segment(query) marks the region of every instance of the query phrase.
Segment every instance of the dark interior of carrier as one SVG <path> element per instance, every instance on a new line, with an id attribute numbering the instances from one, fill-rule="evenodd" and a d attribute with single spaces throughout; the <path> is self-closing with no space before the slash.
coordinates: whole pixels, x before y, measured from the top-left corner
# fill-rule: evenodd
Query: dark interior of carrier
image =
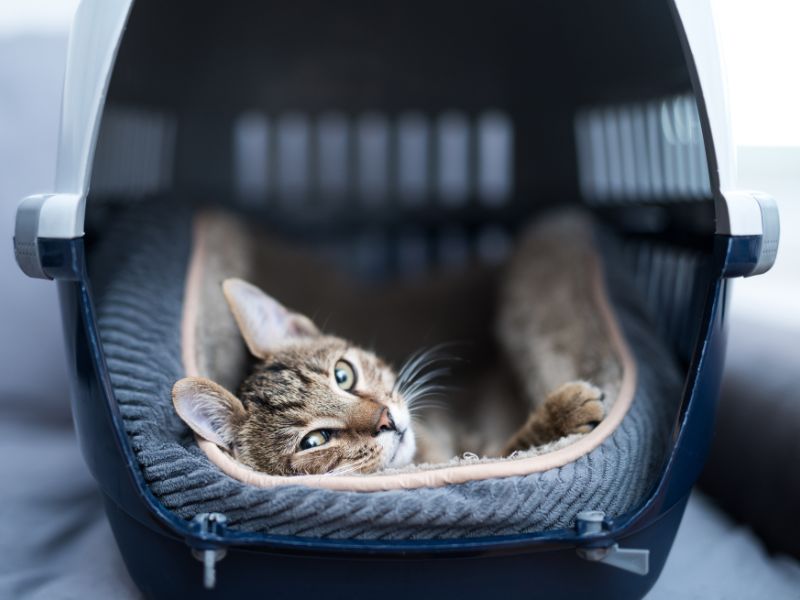
<path id="1" fill-rule="evenodd" d="M 684 362 L 690 358 L 701 314 L 696 308 L 709 282 L 701 275 L 709 258 L 714 220 L 705 150 L 689 70 L 668 0 L 639 0 L 399 2 L 298 0 L 284 3 L 258 0 L 171 2 L 136 0 L 113 72 L 96 152 L 87 221 L 89 243 L 118 208 L 149 197 L 160 202 L 218 203 L 258 217 L 302 243 L 336 249 L 361 277 L 375 279 L 409 277 L 433 268 L 454 269 L 471 262 L 499 262 L 506 256 L 518 228 L 542 209 L 570 203 L 586 204 L 626 238 L 630 263 L 653 316 Z"/>

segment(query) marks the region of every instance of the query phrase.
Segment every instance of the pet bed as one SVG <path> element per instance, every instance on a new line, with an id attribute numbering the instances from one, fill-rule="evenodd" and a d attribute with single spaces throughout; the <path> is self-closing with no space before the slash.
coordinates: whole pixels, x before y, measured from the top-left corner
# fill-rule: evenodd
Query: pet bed
<path id="1" fill-rule="evenodd" d="M 598 252 L 589 264 L 574 267 L 594 274 L 585 280 L 620 365 L 619 382 L 612 382 L 607 417 L 595 431 L 549 452 L 498 460 L 457 459 L 446 465 L 411 468 L 395 473 L 373 475 L 276 477 L 258 473 L 240 465 L 209 442 L 201 441 L 202 451 L 174 411 L 169 393 L 174 382 L 189 373 L 210 375 L 234 389 L 243 351 L 222 302 L 212 301 L 224 276 L 250 274 L 258 265 L 246 264 L 243 236 L 229 218 L 146 206 L 125 211 L 105 243 L 95 251 L 92 278 L 96 283 L 98 324 L 114 388 L 134 451 L 153 492 L 168 509 L 188 520 L 208 510 L 226 514 L 230 528 L 315 537 L 390 539 L 473 537 L 535 531 L 572 526 L 579 511 L 598 510 L 615 517 L 640 503 L 661 468 L 681 385 L 679 370 L 640 307 L 637 293 L 620 267 L 625 264 L 608 233 L 593 234 Z M 198 345 L 209 348 L 198 367 Z M 579 224 L 553 234 L 576 234 Z"/>

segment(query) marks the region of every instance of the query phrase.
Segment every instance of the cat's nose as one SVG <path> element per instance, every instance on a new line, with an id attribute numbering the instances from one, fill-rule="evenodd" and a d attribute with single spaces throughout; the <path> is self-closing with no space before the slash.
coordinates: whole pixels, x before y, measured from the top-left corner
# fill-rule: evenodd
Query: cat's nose
<path id="1" fill-rule="evenodd" d="M 377 433 L 381 433 L 387 431 L 395 431 L 396 427 L 393 419 L 390 413 L 388 408 L 384 408 L 382 411 L 377 424 Z"/>

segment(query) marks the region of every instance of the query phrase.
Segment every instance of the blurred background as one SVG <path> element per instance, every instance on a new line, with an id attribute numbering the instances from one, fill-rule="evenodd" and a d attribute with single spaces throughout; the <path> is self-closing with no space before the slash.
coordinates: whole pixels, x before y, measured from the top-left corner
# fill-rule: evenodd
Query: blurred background
<path id="1" fill-rule="evenodd" d="M 800 167 L 800 77 L 796 74 L 800 56 L 800 3 L 796 0 L 713 0 L 728 86 L 733 132 L 738 148 L 739 187 L 765 190 L 775 196 L 781 209 L 781 247 L 775 267 L 763 277 L 735 281 L 727 368 L 712 455 L 680 531 L 673 552 L 651 598 L 748 598 L 800 596 L 800 529 L 795 510 L 800 503 L 800 390 L 793 380 L 800 371 Z M 72 431 L 55 285 L 24 277 L 15 265 L 11 245 L 15 207 L 24 196 L 52 189 L 67 31 L 78 0 L 1 0 L 0 5 L 0 238 L 7 249 L 0 253 L 0 415 L 0 453 L 15 458 L 0 463 L 0 597 L 137 597 L 119 558 L 92 481 L 81 460 Z M 17 529 L 22 520 L 32 533 L 24 540 L 12 538 L 12 522 Z M 65 512 L 67 526 L 48 527 L 48 514 Z"/>

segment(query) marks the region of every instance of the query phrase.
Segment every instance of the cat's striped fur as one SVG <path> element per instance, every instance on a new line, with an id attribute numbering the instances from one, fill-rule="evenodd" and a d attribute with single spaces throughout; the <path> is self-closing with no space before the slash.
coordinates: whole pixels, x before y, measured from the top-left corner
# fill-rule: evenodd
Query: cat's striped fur
<path id="1" fill-rule="evenodd" d="M 174 386 L 173 397 L 177 412 L 198 434 L 229 450 L 240 462 L 257 470 L 278 475 L 338 473 L 370 473 L 389 467 L 401 467 L 413 461 L 436 462 L 448 459 L 460 451 L 452 436 L 425 423 L 412 426 L 411 413 L 429 402 L 432 394 L 440 392 L 439 377 L 443 373 L 437 352 L 421 353 L 411 358 L 398 374 L 379 357 L 342 339 L 320 333 L 308 318 L 291 312 L 251 284 L 238 280 L 227 280 L 225 294 L 250 351 L 258 360 L 238 391 L 238 397 L 205 378 L 186 378 Z M 505 454 L 554 441 L 569 434 L 587 432 L 604 416 L 600 390 L 578 380 L 564 385 L 548 396 L 506 445 Z M 354 369 L 355 385 L 347 390 L 338 387 L 335 370 L 342 360 Z M 302 442 L 316 432 L 324 432 L 325 442 L 307 449 Z"/>

